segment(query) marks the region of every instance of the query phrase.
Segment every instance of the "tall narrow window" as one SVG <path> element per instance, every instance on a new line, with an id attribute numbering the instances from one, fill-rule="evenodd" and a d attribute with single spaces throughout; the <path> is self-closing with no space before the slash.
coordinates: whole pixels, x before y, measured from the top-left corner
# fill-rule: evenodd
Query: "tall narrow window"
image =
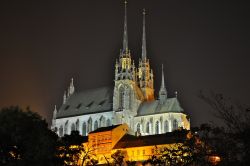
<path id="1" fill-rule="evenodd" d="M 79 131 L 79 119 L 77 119 L 76 124 L 76 130 Z"/>
<path id="2" fill-rule="evenodd" d="M 94 129 L 95 131 L 98 127 L 98 124 L 97 119 L 94 124 Z"/>
<path id="3" fill-rule="evenodd" d="M 150 129 L 150 123 L 148 121 L 146 124 L 146 133 L 148 133 L 149 135 Z"/>
<path id="4" fill-rule="evenodd" d="M 86 136 L 86 124 L 87 123 L 83 122 L 82 129 L 82 136 Z"/>
<path id="5" fill-rule="evenodd" d="M 109 119 L 107 119 L 107 126 L 111 126 L 111 120 Z"/>
<path id="6" fill-rule="evenodd" d="M 155 125 L 155 133 L 158 134 L 160 133 L 159 129 L 160 129 L 159 125 L 159 121 L 157 121 Z"/>
<path id="7" fill-rule="evenodd" d="M 124 104 L 125 94 L 124 89 L 122 86 L 119 90 L 119 108 L 122 109 L 124 108 Z"/>
<path id="8" fill-rule="evenodd" d="M 68 121 L 66 121 L 64 128 L 64 134 L 68 134 Z"/>
<path id="9" fill-rule="evenodd" d="M 174 119 L 173 122 L 173 130 L 177 130 L 178 128 L 178 123 L 176 119 Z"/>
<path id="10" fill-rule="evenodd" d="M 105 127 L 106 123 L 105 125 L 106 121 L 106 120 L 104 116 L 101 116 L 100 121 L 100 125 L 98 126 L 103 127 Z"/>
<path id="11" fill-rule="evenodd" d="M 164 130 L 165 134 L 167 132 L 169 132 L 169 127 L 167 119 L 164 123 Z"/>
<path id="12" fill-rule="evenodd" d="M 59 136 L 62 137 L 63 135 L 63 126 L 60 126 L 59 131 Z"/>
<path id="13" fill-rule="evenodd" d="M 87 130 L 88 133 L 92 131 L 92 118 L 90 117 L 88 121 L 88 132 Z"/>
<path id="14" fill-rule="evenodd" d="M 141 126 L 139 122 L 137 125 L 137 133 L 141 133 Z"/>
<path id="15" fill-rule="evenodd" d="M 71 125 L 71 132 L 74 131 L 75 131 L 75 124 L 73 122 Z"/>

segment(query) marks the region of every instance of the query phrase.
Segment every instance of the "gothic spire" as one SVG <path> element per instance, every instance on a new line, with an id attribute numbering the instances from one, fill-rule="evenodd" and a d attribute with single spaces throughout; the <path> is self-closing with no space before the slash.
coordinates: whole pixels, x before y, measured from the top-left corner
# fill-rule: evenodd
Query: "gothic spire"
<path id="1" fill-rule="evenodd" d="M 143 27 L 142 42 L 142 60 L 146 60 L 146 38 L 145 23 L 145 15 L 146 13 L 144 8 L 143 10 Z"/>
<path id="2" fill-rule="evenodd" d="M 127 25 L 127 1 L 125 0 L 124 5 L 125 5 L 124 10 L 125 10 L 124 17 L 124 26 L 123 41 L 123 51 L 124 53 L 127 49 L 128 51 L 128 40 Z"/>
<path id="3" fill-rule="evenodd" d="M 161 89 L 166 89 L 165 86 L 164 74 L 163 63 L 162 66 L 162 76 Z"/>
<path id="4" fill-rule="evenodd" d="M 162 80 L 160 89 L 159 94 L 160 103 L 162 104 L 166 101 L 167 97 L 167 91 L 165 85 L 164 77 L 163 64 L 162 65 Z"/>

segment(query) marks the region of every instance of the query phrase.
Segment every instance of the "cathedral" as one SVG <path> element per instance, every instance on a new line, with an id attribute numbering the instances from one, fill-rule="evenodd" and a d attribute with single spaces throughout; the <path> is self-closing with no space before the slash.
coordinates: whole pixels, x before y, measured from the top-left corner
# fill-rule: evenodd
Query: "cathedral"
<path id="1" fill-rule="evenodd" d="M 163 64 L 162 67 L 162 71 L 161 86 L 159 92 L 155 95 L 154 84 L 154 77 L 153 70 L 151 69 L 149 60 L 147 56 L 146 42 L 145 11 L 143 11 L 143 18 L 142 49 L 140 58 L 137 66 L 132 58 L 133 56 L 128 46 L 127 15 L 126 3 L 125 3 L 124 26 L 122 48 L 114 65 L 114 83 L 113 88 L 103 87 L 87 90 L 80 92 L 75 91 L 74 83 L 72 77 L 68 90 L 64 93 L 62 105 L 58 110 L 55 106 L 53 114 L 52 124 L 51 129 L 57 133 L 61 137 L 66 134 L 70 134 L 71 131 L 78 130 L 81 135 L 86 136 L 90 133 L 101 128 L 123 124 L 128 125 L 128 132 L 133 135 L 139 135 L 144 136 L 161 134 L 174 131 L 180 128 L 190 130 L 190 120 L 178 101 L 177 92 L 175 93 L 175 97 L 169 97 L 166 87 L 164 77 Z"/>

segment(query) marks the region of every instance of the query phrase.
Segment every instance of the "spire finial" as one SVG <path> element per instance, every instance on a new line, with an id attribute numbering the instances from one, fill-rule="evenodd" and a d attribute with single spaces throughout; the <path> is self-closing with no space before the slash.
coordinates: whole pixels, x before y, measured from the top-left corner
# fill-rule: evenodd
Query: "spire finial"
<path id="1" fill-rule="evenodd" d="M 123 41 L 123 52 L 127 52 L 125 51 L 128 50 L 128 40 L 127 25 L 127 1 L 125 0 L 124 3 L 124 11 L 125 9 L 124 16 L 124 26 Z"/>
<path id="2" fill-rule="evenodd" d="M 146 60 L 146 37 L 145 22 L 145 18 L 146 12 L 144 7 L 143 12 L 143 27 L 142 42 L 142 60 Z"/>
<path id="3" fill-rule="evenodd" d="M 164 75 L 164 67 L 162 63 L 162 77 L 161 88 L 165 88 L 165 84 Z"/>

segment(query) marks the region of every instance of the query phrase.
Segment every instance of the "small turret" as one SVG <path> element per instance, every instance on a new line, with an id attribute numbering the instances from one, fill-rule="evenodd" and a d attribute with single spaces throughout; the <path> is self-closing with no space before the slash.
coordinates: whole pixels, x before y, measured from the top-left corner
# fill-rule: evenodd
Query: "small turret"
<path id="1" fill-rule="evenodd" d="M 53 119 L 56 119 L 57 111 L 57 106 L 55 105 L 53 113 Z"/>
<path id="2" fill-rule="evenodd" d="M 57 113 L 57 109 L 56 105 L 55 105 L 53 113 L 52 122 L 51 129 L 56 132 L 55 129 L 56 117 Z"/>
<path id="3" fill-rule="evenodd" d="M 162 65 L 162 80 L 160 89 L 159 94 L 159 99 L 161 104 L 162 104 L 166 101 L 167 97 L 167 91 L 165 85 L 164 75 L 163 64 Z"/>
<path id="4" fill-rule="evenodd" d="M 65 104 L 67 100 L 67 95 L 66 91 L 64 91 L 63 100 L 63 104 Z"/>
<path id="5" fill-rule="evenodd" d="M 74 92 L 75 90 L 73 82 L 73 78 L 71 78 L 71 80 L 69 88 L 69 96 L 71 96 Z"/>

